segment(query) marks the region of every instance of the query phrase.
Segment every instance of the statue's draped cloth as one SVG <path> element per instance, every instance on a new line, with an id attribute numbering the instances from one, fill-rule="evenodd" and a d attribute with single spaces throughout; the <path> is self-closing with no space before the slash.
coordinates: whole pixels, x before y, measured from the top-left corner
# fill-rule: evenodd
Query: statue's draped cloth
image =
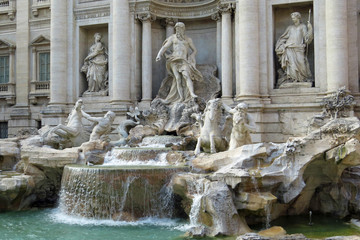
<path id="1" fill-rule="evenodd" d="M 311 42 L 313 36 L 311 32 L 307 32 L 305 24 L 302 24 L 298 26 L 289 26 L 284 33 L 280 37 L 276 44 L 275 49 L 278 56 L 281 67 L 284 71 L 288 79 L 291 79 L 296 82 L 305 82 L 312 77 L 312 75 L 306 54 L 305 55 L 306 43 Z M 305 43 L 305 38 L 307 40 Z"/>
<path id="2" fill-rule="evenodd" d="M 169 79 L 169 83 L 171 86 L 167 96 L 165 99 L 166 102 L 171 103 L 182 102 L 178 90 L 177 85 L 172 68 L 174 64 L 179 73 L 188 72 L 190 77 L 192 81 L 203 81 L 203 77 L 199 70 L 196 67 L 195 59 L 188 58 L 188 60 L 180 57 L 175 57 L 171 55 L 167 55 L 166 58 L 167 59 L 166 63 L 166 67 L 168 74 L 171 79 Z M 183 77 L 181 77 L 181 83 L 183 91 L 184 100 L 182 101 L 186 102 L 191 99 L 191 96 L 188 88 L 186 87 L 186 83 Z"/>

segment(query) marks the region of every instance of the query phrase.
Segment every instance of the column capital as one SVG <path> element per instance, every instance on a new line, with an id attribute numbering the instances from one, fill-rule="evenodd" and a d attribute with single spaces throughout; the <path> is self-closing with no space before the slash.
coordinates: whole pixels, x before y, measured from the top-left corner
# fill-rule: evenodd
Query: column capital
<path id="1" fill-rule="evenodd" d="M 175 25 L 178 21 L 178 19 L 176 18 L 166 18 L 164 22 L 166 23 L 164 24 L 171 26 L 175 26 Z"/>
<path id="2" fill-rule="evenodd" d="M 142 22 L 147 22 L 147 21 L 151 22 L 156 20 L 156 16 L 152 14 L 149 12 L 145 12 L 143 13 L 137 13 L 136 15 L 136 19 L 137 19 Z"/>
<path id="3" fill-rule="evenodd" d="M 233 3 L 219 3 L 217 8 L 220 14 L 228 14 L 226 13 L 231 14 L 233 11 L 234 7 L 235 7 Z"/>
<path id="4" fill-rule="evenodd" d="M 164 18 L 160 20 L 160 22 L 161 26 L 166 27 L 174 27 L 175 25 L 178 21 L 178 19 L 176 18 Z"/>
<path id="5" fill-rule="evenodd" d="M 219 12 L 217 12 L 211 15 L 211 19 L 217 22 L 221 20 L 221 16 Z"/>

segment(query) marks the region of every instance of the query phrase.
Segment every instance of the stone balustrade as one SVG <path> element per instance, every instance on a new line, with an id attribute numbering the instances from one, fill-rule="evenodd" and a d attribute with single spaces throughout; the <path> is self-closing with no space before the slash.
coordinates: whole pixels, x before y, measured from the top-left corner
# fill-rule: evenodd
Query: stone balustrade
<path id="1" fill-rule="evenodd" d="M 36 0 L 35 2 L 34 0 L 31 9 L 32 7 L 32 13 L 36 18 L 39 14 L 39 10 L 42 9 L 50 8 L 50 0 Z"/>
<path id="2" fill-rule="evenodd" d="M 5 14 L 7 14 L 10 20 L 14 20 L 15 16 L 16 8 L 16 0 L 0 0 L 0 15 Z"/>
<path id="3" fill-rule="evenodd" d="M 33 104 L 37 104 L 37 99 L 42 97 L 46 97 L 49 98 L 50 96 L 50 81 L 37 81 L 35 82 L 31 82 L 31 90 L 29 96 L 30 102 Z"/>
<path id="4" fill-rule="evenodd" d="M 15 104 L 15 84 L 11 83 L 0 83 L 0 99 L 5 99 L 9 105 L 11 105 Z"/>

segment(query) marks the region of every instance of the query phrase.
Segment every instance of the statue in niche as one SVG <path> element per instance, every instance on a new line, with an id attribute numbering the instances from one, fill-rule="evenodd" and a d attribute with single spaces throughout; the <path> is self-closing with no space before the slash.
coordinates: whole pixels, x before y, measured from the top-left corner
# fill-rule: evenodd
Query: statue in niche
<path id="1" fill-rule="evenodd" d="M 84 93 L 98 93 L 107 94 L 108 88 L 108 72 L 107 68 L 108 62 L 108 57 L 107 50 L 101 40 L 102 37 L 100 33 L 95 33 L 94 36 L 95 43 L 90 47 L 88 56 L 84 60 L 84 64 L 81 69 L 81 72 L 85 72 L 88 83 L 88 90 Z"/>
<path id="2" fill-rule="evenodd" d="M 172 79 L 172 83 L 167 96 L 165 99 L 165 103 L 169 104 L 179 102 L 187 102 L 192 99 L 198 97 L 195 93 L 194 88 L 193 81 L 203 81 L 203 77 L 199 70 L 196 67 L 196 63 L 195 58 L 197 51 L 191 39 L 185 35 L 185 24 L 179 21 L 175 26 L 175 33 L 165 40 L 156 57 L 156 61 L 160 61 L 162 56 L 165 55 L 166 59 L 166 67 L 169 75 Z M 172 46 L 172 51 L 169 55 L 165 52 Z"/>
<path id="3" fill-rule="evenodd" d="M 248 144 L 252 144 L 250 133 L 253 130 L 255 130 L 255 125 L 253 120 L 249 114 L 247 112 L 248 106 L 247 104 L 242 102 L 243 103 L 239 103 L 236 107 L 232 109 L 224 104 L 225 110 L 231 114 L 233 115 L 233 125 L 230 137 L 229 148 L 229 150 L 231 150 L 244 145 Z"/>
<path id="4" fill-rule="evenodd" d="M 278 87 L 285 83 L 304 82 L 308 82 L 312 83 L 313 81 L 312 75 L 307 57 L 308 53 L 308 45 L 312 42 L 313 38 L 313 28 L 310 22 L 310 10 L 309 13 L 309 21 L 307 22 L 307 26 L 301 22 L 301 15 L 298 11 L 291 14 L 291 18 L 294 24 L 288 27 L 285 32 L 281 35 L 277 42 L 275 47 L 275 51 L 279 59 L 281 67 L 278 71 L 279 77 L 277 84 Z"/>

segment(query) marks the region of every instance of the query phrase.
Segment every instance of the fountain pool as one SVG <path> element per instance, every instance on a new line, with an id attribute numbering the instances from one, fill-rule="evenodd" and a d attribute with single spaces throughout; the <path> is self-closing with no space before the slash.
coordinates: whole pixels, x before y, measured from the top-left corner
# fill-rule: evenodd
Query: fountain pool
<path id="1" fill-rule="evenodd" d="M 312 225 L 309 225 L 309 216 L 305 215 L 301 216 L 287 216 L 281 217 L 271 222 L 271 226 L 280 226 L 284 228 L 288 234 L 292 234 L 301 233 L 307 237 L 313 239 L 313 238 L 320 239 L 335 236 L 349 236 L 353 235 L 360 236 L 360 229 L 354 228 L 347 222 L 343 220 L 335 218 L 331 216 L 325 215 L 314 214 L 312 217 Z M 254 229 L 260 230 L 263 226 L 250 226 Z"/>
<path id="2" fill-rule="evenodd" d="M 16 212 L 8 212 L 0 214 L 0 239 L 13 240 L 27 239 L 46 240 L 64 239 L 69 240 L 115 239 L 132 240 L 157 239 L 155 240 L 170 239 L 182 239 L 181 237 L 184 233 L 184 223 L 178 220 L 168 219 L 146 219 L 135 222 L 130 222 L 106 220 L 93 220 L 82 218 L 70 217 L 64 214 L 58 209 L 46 209 L 44 210 L 35 210 Z"/>

